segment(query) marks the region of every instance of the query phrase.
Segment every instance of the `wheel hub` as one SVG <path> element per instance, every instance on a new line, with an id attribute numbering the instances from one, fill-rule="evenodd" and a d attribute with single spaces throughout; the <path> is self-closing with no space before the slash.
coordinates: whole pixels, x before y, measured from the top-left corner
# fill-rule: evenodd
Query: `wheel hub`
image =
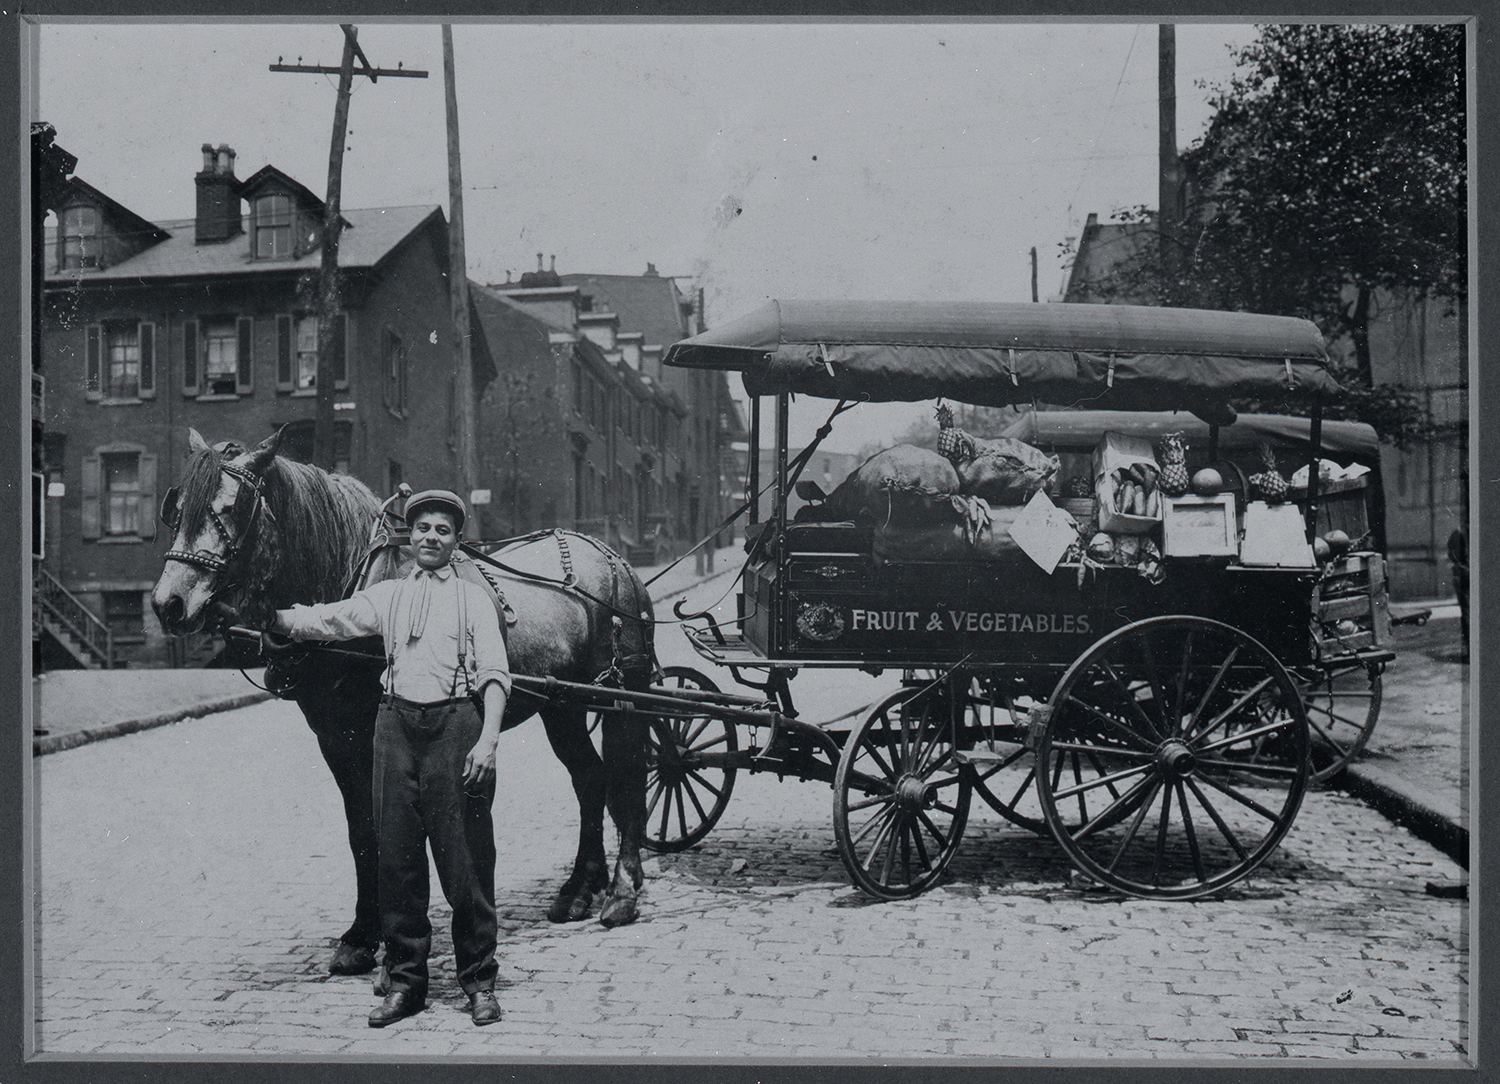
<path id="1" fill-rule="evenodd" d="M 916 812 L 928 806 L 928 788 L 924 780 L 912 775 L 904 775 L 896 785 L 896 802 L 901 809 L 908 812 Z"/>
<path id="2" fill-rule="evenodd" d="M 1164 743 L 1157 751 L 1157 763 L 1162 773 L 1170 778 L 1183 779 L 1191 775 L 1196 767 L 1196 758 L 1194 753 L 1185 743 L 1174 739 Z"/>

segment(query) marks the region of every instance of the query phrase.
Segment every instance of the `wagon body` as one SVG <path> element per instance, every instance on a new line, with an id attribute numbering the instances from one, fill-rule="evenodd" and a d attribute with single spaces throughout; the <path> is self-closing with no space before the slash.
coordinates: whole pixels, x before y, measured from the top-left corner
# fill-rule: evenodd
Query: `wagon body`
<path id="1" fill-rule="evenodd" d="M 1338 393 L 1319 332 L 1307 321 L 1249 314 L 1112 306 L 782 301 L 670 347 L 664 363 L 740 372 L 751 401 L 750 516 L 737 619 L 731 628 L 694 614 L 684 628 L 701 654 L 765 697 L 767 732 L 742 743 L 705 700 L 708 678 L 678 676 L 701 697 L 655 754 L 662 843 L 668 849 L 697 842 L 721 811 L 736 770 L 770 770 L 833 782 L 838 846 L 855 884 L 881 897 L 911 896 L 937 881 L 957 847 L 973 793 L 1019 826 L 1051 832 L 1080 871 L 1123 892 L 1192 899 L 1221 890 L 1259 866 L 1287 832 L 1312 772 L 1313 734 L 1328 735 L 1307 716 L 1331 655 L 1348 661 L 1351 673 L 1377 672 L 1376 644 L 1331 643 L 1320 624 L 1320 595 L 1336 578 L 1314 561 L 1310 544 L 1323 512 L 1319 457 L 1371 458 L 1373 433 L 1321 419 L 1321 401 Z M 1307 557 L 1249 559 L 1237 542 L 1248 491 L 1224 501 L 1226 547 L 1161 562 L 1162 576 L 1091 560 L 1075 549 L 1060 563 L 1035 562 L 1002 540 L 1016 510 L 993 509 L 992 550 L 935 556 L 875 524 L 830 515 L 789 517 L 787 501 L 812 450 L 789 454 L 789 400 L 795 394 L 839 400 L 834 416 L 856 402 L 944 399 L 985 406 L 1049 405 L 1024 417 L 1027 444 L 1085 456 L 1105 433 L 1181 433 L 1231 460 L 1243 441 L 1271 437 L 1309 476 L 1297 503 L 1255 514 L 1294 525 Z M 902 671 L 904 685 L 854 724 L 797 720 L 788 683 L 809 666 Z M 1237 428 L 1231 400 L 1289 394 L 1311 398 L 1311 419 L 1261 419 Z M 757 523 L 762 400 L 772 404 L 772 514 Z M 687 796 L 703 822 L 692 828 Z"/>

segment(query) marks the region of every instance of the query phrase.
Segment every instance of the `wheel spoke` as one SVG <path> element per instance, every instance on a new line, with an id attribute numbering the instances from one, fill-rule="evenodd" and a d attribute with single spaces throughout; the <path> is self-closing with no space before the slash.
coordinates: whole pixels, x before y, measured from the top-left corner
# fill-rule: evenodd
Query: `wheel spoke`
<path id="1" fill-rule="evenodd" d="M 1123 721 L 1109 715 L 1080 699 L 1074 694 L 1070 694 L 1064 703 L 1076 705 L 1105 724 L 1108 728 L 1120 731 L 1136 742 L 1142 750 L 1154 750 L 1157 744 L 1156 740 L 1147 738 L 1138 733 Z"/>
<path id="2" fill-rule="evenodd" d="M 1119 771 L 1107 776 L 1102 776 L 1086 782 L 1081 782 L 1075 786 L 1053 792 L 1053 800 L 1060 800 L 1103 786 L 1111 786 L 1115 783 L 1134 776 L 1139 776 L 1150 771 L 1153 765 L 1143 764 Z"/>
<path id="3" fill-rule="evenodd" d="M 1234 645 L 1221 663 L 1209 685 L 1199 700 L 1187 722 L 1182 728 L 1181 732 L 1184 736 L 1193 734 L 1203 710 L 1212 700 L 1230 669 L 1239 652 L 1239 645 Z"/>
<path id="4" fill-rule="evenodd" d="M 1111 683 L 1118 687 L 1124 701 L 1135 715 L 1145 724 L 1148 729 L 1155 732 L 1160 737 L 1165 735 L 1163 728 L 1164 720 L 1153 720 L 1146 712 L 1127 683 L 1121 679 L 1107 658 L 1102 658 L 1098 663 L 1110 679 Z M 1162 706 L 1158 700 L 1158 707 Z"/>
<path id="5" fill-rule="evenodd" d="M 1117 847 L 1114 855 L 1106 868 L 1109 873 L 1113 871 L 1138 833 L 1161 785 L 1158 779 L 1153 778 L 1148 786 L 1146 795 Z"/>
<path id="6" fill-rule="evenodd" d="M 1248 861 L 1249 855 L 1234 833 L 1209 801 L 1207 797 L 1191 778 L 1186 781 L 1187 786 L 1197 798 L 1199 803 L 1214 822 L 1220 833 L 1235 851 L 1241 861 Z"/>
<path id="7" fill-rule="evenodd" d="M 1279 821 L 1279 816 L 1262 805 L 1236 789 L 1208 775 L 1203 775 L 1201 780 L 1270 821 L 1275 822 Z"/>
<path id="8" fill-rule="evenodd" d="M 1055 741 L 1049 744 L 1053 750 L 1065 750 L 1081 752 L 1086 754 L 1104 752 L 1111 756 L 1134 758 L 1148 761 L 1154 758 L 1154 753 L 1122 748 L 1118 746 L 1060 741 Z"/>
<path id="9" fill-rule="evenodd" d="M 1154 777 L 1143 777 L 1122 795 L 1117 796 L 1115 801 L 1098 814 L 1092 821 L 1082 826 L 1073 835 L 1074 841 L 1081 841 L 1090 837 L 1102 828 L 1114 823 L 1112 819 L 1115 813 L 1124 808 L 1139 795 L 1156 784 Z"/>
<path id="10" fill-rule="evenodd" d="M 1200 758 L 1198 762 L 1200 768 L 1207 769 L 1211 768 L 1228 773 L 1254 774 L 1274 778 L 1294 779 L 1299 773 L 1299 769 L 1282 764 L 1268 763 L 1264 761 L 1240 760 L 1231 761 L 1214 758 Z"/>
<path id="11" fill-rule="evenodd" d="M 1201 740 L 1214 731 L 1229 718 L 1234 715 L 1273 683 L 1275 677 L 1267 676 L 1251 689 L 1239 695 L 1233 703 L 1216 717 L 1208 726 L 1199 731 L 1185 731 L 1185 739 L 1194 742 Z"/>
<path id="12" fill-rule="evenodd" d="M 1162 862 L 1166 850 L 1173 792 L 1170 787 L 1163 787 L 1161 811 L 1158 820 L 1157 840 L 1151 870 L 1151 883 L 1154 887 L 1159 886 Z"/>
<path id="13" fill-rule="evenodd" d="M 1194 827 L 1186 799 L 1182 780 L 1176 780 L 1175 785 L 1179 808 L 1181 812 L 1185 835 L 1188 843 L 1198 881 L 1204 883 L 1208 880 Z"/>
<path id="14" fill-rule="evenodd" d="M 1294 724 L 1291 718 L 1283 718 L 1270 723 L 1248 730 L 1235 732 L 1208 744 L 1194 746 L 1195 752 L 1200 755 L 1218 750 L 1263 736 L 1277 733 L 1286 730 Z"/>

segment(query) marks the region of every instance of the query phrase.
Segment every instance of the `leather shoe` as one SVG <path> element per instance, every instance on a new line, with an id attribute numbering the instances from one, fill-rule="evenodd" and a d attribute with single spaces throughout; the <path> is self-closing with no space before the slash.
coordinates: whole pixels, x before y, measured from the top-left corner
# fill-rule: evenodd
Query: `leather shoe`
<path id="1" fill-rule="evenodd" d="M 479 990 L 469 995 L 470 1001 L 470 1009 L 473 1022 L 476 1026 L 482 1026 L 498 1022 L 501 1017 L 501 1011 L 493 992 L 489 990 Z"/>
<path id="2" fill-rule="evenodd" d="M 375 1028 L 384 1027 L 399 1020 L 423 1011 L 426 1007 L 425 998 L 408 991 L 402 990 L 389 993 L 380 1005 L 369 1014 L 368 1021 L 369 1026 Z"/>
<path id="3" fill-rule="evenodd" d="M 329 973 L 336 975 L 354 975 L 365 974 L 375 969 L 376 963 L 376 951 L 372 948 L 354 945 L 340 940 L 328 966 Z"/>

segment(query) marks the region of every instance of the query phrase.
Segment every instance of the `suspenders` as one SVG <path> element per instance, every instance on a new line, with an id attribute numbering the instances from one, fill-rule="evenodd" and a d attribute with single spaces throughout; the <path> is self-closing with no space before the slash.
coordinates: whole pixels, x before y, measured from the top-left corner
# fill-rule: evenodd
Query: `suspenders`
<path id="1" fill-rule="evenodd" d="M 457 699 L 459 675 L 463 675 L 466 697 L 474 696 L 473 682 L 477 672 L 477 660 L 471 657 L 472 633 L 467 620 L 467 591 L 462 580 L 454 570 L 452 575 L 457 593 L 457 662 L 450 685 L 450 699 Z M 391 596 L 384 625 L 385 633 L 386 659 L 385 692 L 394 694 L 393 683 L 395 648 L 397 637 L 395 622 L 398 611 L 398 604 L 405 590 L 413 581 L 411 576 L 397 582 Z"/>

